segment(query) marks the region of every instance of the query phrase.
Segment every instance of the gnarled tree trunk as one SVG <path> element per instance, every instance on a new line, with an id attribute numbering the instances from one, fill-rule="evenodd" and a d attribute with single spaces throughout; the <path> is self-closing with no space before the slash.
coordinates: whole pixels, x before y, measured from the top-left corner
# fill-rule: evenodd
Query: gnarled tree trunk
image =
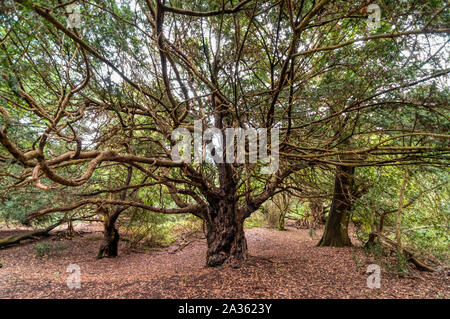
<path id="1" fill-rule="evenodd" d="M 104 239 L 100 247 L 97 257 L 99 259 L 106 257 L 114 257 L 118 256 L 118 245 L 120 237 L 118 231 L 115 226 L 115 224 L 120 214 L 128 208 L 127 206 L 117 206 L 114 211 L 110 215 L 109 211 L 102 207 L 99 206 L 98 213 L 103 213 L 104 217 Z M 128 173 L 125 185 L 130 185 L 131 180 L 132 176 L 132 167 L 127 167 Z M 120 199 L 125 200 L 127 193 L 126 188 L 120 192 Z"/>
<path id="2" fill-rule="evenodd" d="M 207 250 L 206 265 L 210 267 L 219 266 L 226 262 L 235 263 L 246 259 L 248 255 L 247 246 L 243 227 L 244 219 L 237 214 L 236 204 L 225 200 L 221 200 L 216 203 L 210 204 L 209 211 L 209 215 L 210 219 L 207 223 L 207 233 L 206 233 L 208 249 Z"/>
<path id="3" fill-rule="evenodd" d="M 335 181 L 333 198 L 323 235 L 317 246 L 327 246 L 338 247 L 351 246 L 352 244 L 348 234 L 349 212 L 351 207 L 353 184 L 354 167 L 341 166 L 336 169 Z"/>
<path id="4" fill-rule="evenodd" d="M 100 259 L 106 257 L 116 257 L 118 254 L 118 244 L 120 237 L 118 232 L 115 226 L 115 219 L 110 218 L 108 214 L 105 214 L 104 227 L 104 239 L 100 247 L 97 258 Z"/>

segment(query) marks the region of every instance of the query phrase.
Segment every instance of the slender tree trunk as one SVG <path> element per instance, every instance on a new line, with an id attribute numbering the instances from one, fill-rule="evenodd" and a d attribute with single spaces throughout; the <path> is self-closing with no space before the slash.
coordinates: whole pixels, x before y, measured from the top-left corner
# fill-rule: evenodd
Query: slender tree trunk
<path id="1" fill-rule="evenodd" d="M 278 230 L 282 230 L 280 231 L 286 230 L 285 225 L 285 219 L 286 213 L 285 211 L 281 211 L 280 213 L 279 220 Z"/>
<path id="2" fill-rule="evenodd" d="M 109 215 L 105 213 L 104 228 L 104 239 L 100 247 L 97 258 L 100 259 L 106 257 L 116 257 L 118 254 L 118 244 L 120 237 L 118 232 L 115 226 L 115 219 L 110 219 Z"/>
<path id="3" fill-rule="evenodd" d="M 206 233 L 208 249 L 207 250 L 206 265 L 210 267 L 219 266 L 226 262 L 239 262 L 247 258 L 248 254 L 247 247 L 247 243 L 245 237 L 243 225 L 244 221 L 242 217 L 237 216 L 237 212 L 235 203 L 224 200 L 221 200 L 216 203 L 210 204 L 209 211 L 209 215 L 210 219 L 207 223 L 207 231 Z"/>
<path id="4" fill-rule="evenodd" d="M 289 210 L 290 206 L 290 201 L 286 194 L 282 193 L 280 193 L 273 197 L 272 201 L 274 205 L 275 205 L 279 212 L 278 225 L 278 230 L 286 230 L 285 227 L 285 219 L 286 215 Z"/>
<path id="5" fill-rule="evenodd" d="M 68 221 L 67 232 L 68 236 L 73 236 L 75 235 L 75 231 L 74 229 L 72 220 L 71 219 Z"/>
<path id="6" fill-rule="evenodd" d="M 335 178 L 335 182 L 333 198 L 325 228 L 322 238 L 318 244 L 318 246 L 327 246 L 338 247 L 351 246 L 352 244 L 348 234 L 349 212 L 351 206 L 353 183 L 354 167 L 339 166 Z"/>
<path id="7" fill-rule="evenodd" d="M 396 230 L 395 234 L 396 242 L 399 248 L 401 247 L 401 231 L 402 213 L 404 206 L 404 195 L 407 181 L 408 177 L 408 171 L 406 166 L 403 180 L 401 186 L 399 197 L 399 202 L 396 219 Z"/>

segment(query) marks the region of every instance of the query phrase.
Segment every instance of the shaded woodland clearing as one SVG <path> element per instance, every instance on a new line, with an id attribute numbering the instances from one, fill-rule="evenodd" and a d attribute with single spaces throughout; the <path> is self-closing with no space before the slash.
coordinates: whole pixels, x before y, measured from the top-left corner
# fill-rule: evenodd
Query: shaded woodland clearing
<path id="1" fill-rule="evenodd" d="M 125 248 L 126 244 L 121 242 L 122 254 L 116 258 L 98 260 L 94 258 L 101 237 L 98 232 L 86 233 L 65 241 L 67 248 L 53 257 L 36 258 L 32 243 L 0 251 L 0 260 L 4 264 L 0 271 L 0 297 L 5 298 L 434 298 L 449 298 L 450 292 L 448 274 L 413 271 L 402 278 L 382 271 L 381 289 L 368 289 L 366 283 L 366 266 L 374 261 L 358 248 L 314 247 L 321 235 L 321 230 L 311 237 L 308 230 L 300 230 L 288 225 L 287 232 L 264 228 L 246 229 L 250 257 L 242 267 L 236 269 L 229 266 L 210 268 L 204 267 L 206 243 L 204 239 L 199 239 L 182 249 L 175 252 L 173 247 L 150 251 L 135 251 Z M 76 263 L 81 267 L 82 289 L 69 290 L 66 284 L 66 266 L 71 263 Z M 0 231 L 0 237 L 11 235 L 12 231 Z M 102 229 L 90 227 L 90 231 Z"/>

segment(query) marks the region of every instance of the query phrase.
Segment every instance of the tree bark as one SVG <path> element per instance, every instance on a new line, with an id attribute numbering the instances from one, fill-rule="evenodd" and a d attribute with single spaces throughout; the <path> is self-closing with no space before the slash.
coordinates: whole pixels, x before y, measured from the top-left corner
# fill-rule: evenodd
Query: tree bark
<path id="1" fill-rule="evenodd" d="M 118 232 L 115 226 L 115 219 L 110 219 L 108 214 L 105 214 L 104 227 L 104 239 L 100 247 L 97 258 L 100 259 L 105 257 L 109 258 L 112 257 L 116 257 L 118 254 L 118 244 L 120 237 Z"/>
<path id="2" fill-rule="evenodd" d="M 221 200 L 216 203 L 210 204 L 209 211 L 209 221 L 206 222 L 207 230 L 206 235 L 208 248 L 207 250 L 206 265 L 209 267 L 219 266 L 225 263 L 230 263 L 234 264 L 245 260 L 248 256 L 247 244 L 243 227 L 244 219 L 237 214 L 236 204 L 225 200 Z"/>
<path id="3" fill-rule="evenodd" d="M 327 246 L 338 247 L 351 246 L 352 244 L 348 234 L 349 212 L 351 207 L 353 183 L 354 167 L 339 166 L 335 176 L 335 182 L 333 198 L 323 235 L 317 246 Z"/>

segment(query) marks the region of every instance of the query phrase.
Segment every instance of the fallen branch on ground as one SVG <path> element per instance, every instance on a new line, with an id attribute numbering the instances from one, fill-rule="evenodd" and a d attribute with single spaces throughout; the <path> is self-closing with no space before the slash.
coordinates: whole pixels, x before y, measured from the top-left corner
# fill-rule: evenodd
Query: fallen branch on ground
<path id="1" fill-rule="evenodd" d="M 9 247 L 18 244 L 22 241 L 24 240 L 33 239 L 35 240 L 40 238 L 41 237 L 46 237 L 50 236 L 49 233 L 52 230 L 63 223 L 63 220 L 61 220 L 56 223 L 44 229 L 38 230 L 24 234 L 20 235 L 9 236 L 9 237 L 2 239 L 0 239 L 0 249 L 8 248 Z"/>
<path id="2" fill-rule="evenodd" d="M 403 247 L 399 247 L 398 244 L 383 234 L 376 232 L 372 232 L 369 236 L 370 240 L 367 244 L 371 243 L 373 244 L 376 237 L 378 237 L 391 246 L 391 248 L 399 249 L 405 252 L 407 258 L 420 270 L 434 272 L 439 271 L 440 267 L 436 267 L 425 264 L 425 263 L 417 258 L 413 252 Z M 380 243 L 381 245 L 381 241 L 379 241 Z"/>

